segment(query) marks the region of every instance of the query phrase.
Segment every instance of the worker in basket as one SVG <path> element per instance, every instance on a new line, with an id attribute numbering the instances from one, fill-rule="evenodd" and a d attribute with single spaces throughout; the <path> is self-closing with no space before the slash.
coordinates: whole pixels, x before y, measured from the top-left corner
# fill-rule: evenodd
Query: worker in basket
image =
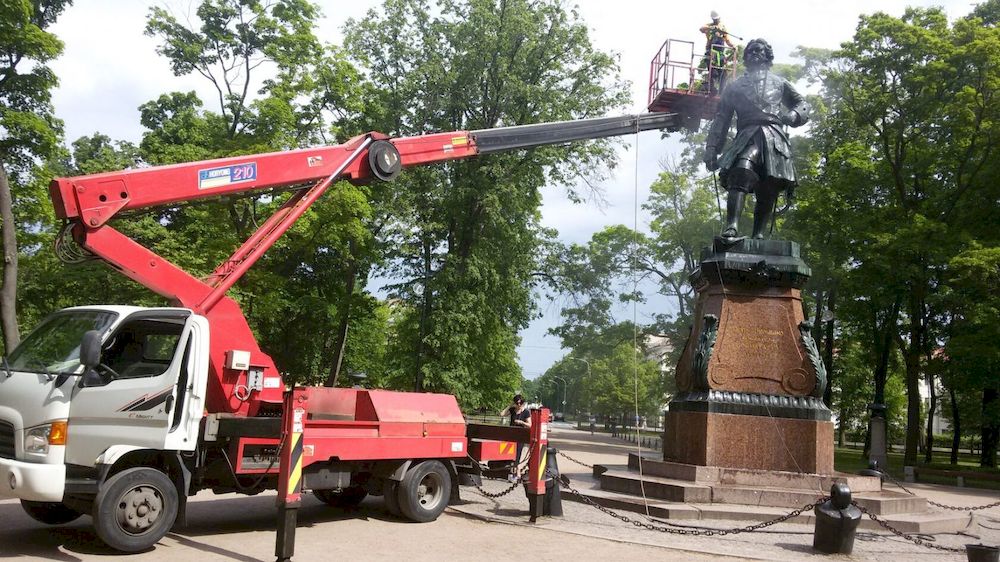
<path id="1" fill-rule="evenodd" d="M 705 56 L 698 67 L 707 71 L 707 87 L 708 93 L 713 95 L 720 92 L 724 85 L 726 61 L 731 51 L 736 48 L 731 41 L 728 32 L 722 23 L 719 13 L 714 10 L 710 13 L 712 21 L 700 28 L 700 32 L 705 33 L 706 39 Z"/>

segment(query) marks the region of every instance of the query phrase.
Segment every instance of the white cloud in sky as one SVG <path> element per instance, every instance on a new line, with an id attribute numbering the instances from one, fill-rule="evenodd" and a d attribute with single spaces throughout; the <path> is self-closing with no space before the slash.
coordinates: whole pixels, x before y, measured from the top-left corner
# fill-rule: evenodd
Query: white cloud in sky
<path id="1" fill-rule="evenodd" d="M 194 10 L 197 0 L 167 0 L 161 3 L 142 0 L 90 0 L 70 6 L 51 29 L 65 44 L 65 53 L 51 65 L 61 80 L 53 98 L 57 115 L 64 120 L 68 141 L 99 131 L 116 139 L 138 142 L 142 135 L 137 106 L 168 92 L 196 90 L 209 108 L 217 111 L 216 93 L 205 80 L 198 76 L 174 77 L 165 58 L 156 55 L 156 39 L 144 36 L 145 18 L 151 6 L 164 6 L 179 16 Z M 574 3 L 591 31 L 591 39 L 598 48 L 619 53 L 622 76 L 631 81 L 632 99 L 631 112 L 644 112 L 650 60 L 667 37 L 702 43 L 698 28 L 709 20 L 709 12 L 716 9 L 730 32 L 747 40 L 760 36 L 772 43 L 778 62 L 792 62 L 789 55 L 799 45 L 834 49 L 852 37 L 860 14 L 881 11 L 900 16 L 906 6 L 943 5 L 951 18 L 963 16 L 973 9 L 969 0 L 926 1 L 872 0 L 797 0 L 692 2 L 579 0 Z M 557 188 L 544 191 L 543 224 L 558 229 L 563 240 L 583 243 L 595 232 L 611 224 L 634 225 L 634 207 L 645 201 L 649 186 L 659 171 L 658 161 L 666 154 L 679 152 L 675 142 L 661 140 L 657 132 L 648 132 L 626 139 L 615 174 L 602 184 L 607 206 L 571 204 Z M 522 368 L 529 377 L 540 374 L 563 354 L 556 339 L 545 335 L 545 330 L 560 322 L 558 307 L 541 302 L 543 316 L 522 334 L 526 344 L 519 349 Z M 355 0 L 351 2 L 317 2 L 326 16 L 319 24 L 320 36 L 338 45 L 342 38 L 342 29 L 348 18 L 362 19 L 367 11 L 382 4 L 374 0 Z M 634 312 L 641 320 L 650 317 L 666 304 L 664 299 L 655 299 Z M 646 231 L 649 218 L 640 215 L 638 227 Z M 631 319 L 634 311 L 622 309 L 620 315 Z M 636 143 L 639 157 L 638 173 L 635 165 Z"/>

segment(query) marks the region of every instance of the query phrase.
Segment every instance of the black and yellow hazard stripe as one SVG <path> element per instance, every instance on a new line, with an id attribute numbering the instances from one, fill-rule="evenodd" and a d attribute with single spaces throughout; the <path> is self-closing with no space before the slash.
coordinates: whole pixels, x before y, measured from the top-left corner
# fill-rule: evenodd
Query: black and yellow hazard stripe
<path id="1" fill-rule="evenodd" d="M 288 480 L 286 494 L 290 496 L 301 492 L 301 485 L 303 454 L 303 434 L 296 432 L 291 434 L 292 446 L 290 463 L 291 467 Z"/>
<path id="2" fill-rule="evenodd" d="M 545 473 L 547 461 L 547 447 L 542 447 L 540 453 L 539 469 L 538 476 L 539 482 L 544 482 L 545 478 Z M 542 489 L 544 490 L 544 486 Z"/>

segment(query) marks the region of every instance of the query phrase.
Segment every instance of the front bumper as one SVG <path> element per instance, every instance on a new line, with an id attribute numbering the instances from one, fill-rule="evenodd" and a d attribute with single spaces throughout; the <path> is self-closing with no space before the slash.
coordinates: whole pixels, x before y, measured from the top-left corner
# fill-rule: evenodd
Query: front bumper
<path id="1" fill-rule="evenodd" d="M 66 467 L 62 464 L 44 464 L 23 462 L 4 458 L 0 458 L 0 499 L 11 498 L 43 502 L 61 502 L 63 498 L 66 476 Z"/>

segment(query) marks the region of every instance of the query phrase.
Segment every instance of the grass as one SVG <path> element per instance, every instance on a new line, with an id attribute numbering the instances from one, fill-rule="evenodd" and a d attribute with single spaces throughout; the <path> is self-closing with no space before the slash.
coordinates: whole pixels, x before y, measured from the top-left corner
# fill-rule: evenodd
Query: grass
<path id="1" fill-rule="evenodd" d="M 934 452 L 931 464 L 925 464 L 921 462 L 918 466 L 942 470 L 956 470 L 966 472 L 977 472 L 993 474 L 1000 472 L 996 469 L 978 467 L 978 456 L 960 453 L 958 465 L 950 465 L 950 452 Z M 862 455 L 862 449 L 836 447 L 834 453 L 834 459 L 835 469 L 842 472 L 853 473 L 868 467 L 868 462 Z M 903 477 L 903 452 L 888 452 L 887 457 L 887 467 L 882 467 L 892 476 L 902 481 Z M 983 480 L 977 480 L 973 477 L 966 477 L 965 486 L 972 488 L 1000 489 L 1000 482 Z M 955 485 L 957 480 L 953 477 L 930 475 L 919 475 L 919 481 L 934 484 Z"/>

